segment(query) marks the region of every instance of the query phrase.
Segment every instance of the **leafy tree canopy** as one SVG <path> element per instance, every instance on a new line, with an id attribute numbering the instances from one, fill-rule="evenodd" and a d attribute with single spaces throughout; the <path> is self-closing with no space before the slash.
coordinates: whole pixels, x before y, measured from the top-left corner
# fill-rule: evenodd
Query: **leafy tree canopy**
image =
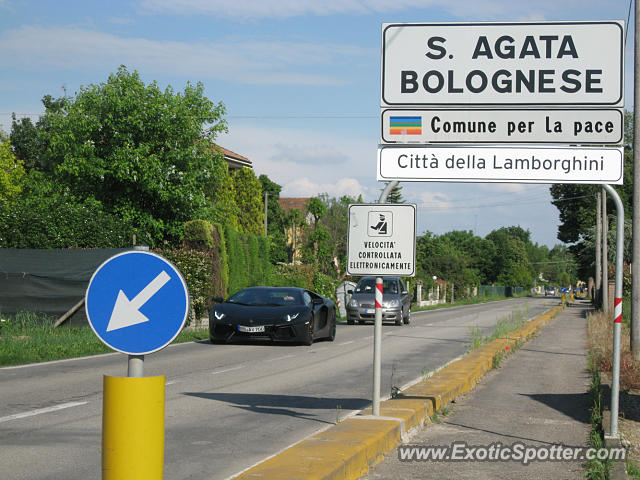
<path id="1" fill-rule="evenodd" d="M 17 139 L 16 150 L 19 156 L 28 156 L 27 167 L 49 173 L 55 182 L 77 199 L 95 198 L 105 209 L 146 231 L 151 245 L 167 240 L 175 243 L 180 237 L 183 223 L 193 218 L 208 205 L 206 190 L 216 183 L 215 173 L 222 159 L 210 146 L 218 133 L 227 129 L 222 117 L 225 112 L 223 104 L 215 104 L 203 96 L 203 84 L 187 85 L 182 92 L 175 93 L 170 86 L 163 90 L 154 82 L 145 85 L 137 72 L 130 72 L 123 66 L 104 83 L 82 87 L 75 97 L 44 98 L 46 112 L 34 127 L 25 121 L 13 122 L 12 137 Z"/>

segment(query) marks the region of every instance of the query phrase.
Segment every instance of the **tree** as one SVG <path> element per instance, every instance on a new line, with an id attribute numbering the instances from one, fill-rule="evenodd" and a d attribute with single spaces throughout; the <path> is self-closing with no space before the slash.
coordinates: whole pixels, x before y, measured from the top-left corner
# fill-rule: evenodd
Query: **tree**
<path id="1" fill-rule="evenodd" d="M 0 143 L 0 204 L 5 203 L 10 203 L 16 199 L 22 190 L 22 183 L 25 173 L 22 161 L 16 158 L 12 151 L 10 141 L 6 139 Z"/>
<path id="2" fill-rule="evenodd" d="M 306 208 L 309 213 L 313 216 L 314 220 L 314 227 L 317 228 L 318 223 L 321 217 L 323 217 L 327 212 L 327 208 L 321 197 L 311 197 L 307 202 Z"/>
<path id="3" fill-rule="evenodd" d="M 36 135 L 31 142 L 21 138 L 22 154 L 37 155 L 38 159 L 32 159 L 32 168 L 47 172 L 57 184 L 79 200 L 94 198 L 108 211 L 146 232 L 147 241 L 153 246 L 166 241 L 179 243 L 184 222 L 195 218 L 211 203 L 206 194 L 208 186 L 213 182 L 220 160 L 219 155 L 209 147 L 218 133 L 227 129 L 222 117 L 226 110 L 221 103 L 215 104 L 203 95 L 203 84 L 187 85 L 182 92 L 175 93 L 171 87 L 161 90 L 155 82 L 144 84 L 136 71 L 131 73 L 123 66 L 104 83 L 80 88 L 75 97 L 57 99 L 46 98 L 44 115 L 35 127 Z M 26 125 L 23 132 L 28 138 L 29 128 L 27 122 L 14 128 L 15 135 Z"/>
<path id="4" fill-rule="evenodd" d="M 236 202 L 236 189 L 234 181 L 228 169 L 228 164 L 222 158 L 216 158 L 213 167 L 209 180 L 205 185 L 205 195 L 207 202 L 198 218 L 206 219 L 213 223 L 232 227 L 236 231 L 240 230 L 239 217 L 241 212 Z"/>
<path id="5" fill-rule="evenodd" d="M 240 232 L 251 233 L 258 235 L 264 235 L 264 218 L 263 201 L 262 184 L 255 175 L 254 171 L 249 168 L 242 168 L 232 173 L 235 193 L 235 201 L 240 213 L 238 217 L 239 229 Z"/>
<path id="6" fill-rule="evenodd" d="M 398 184 L 394 187 L 390 191 L 387 196 L 386 203 L 398 204 L 399 203 L 404 203 L 405 201 L 402 196 L 402 186 Z"/>
<path id="7" fill-rule="evenodd" d="M 267 175 L 263 174 L 258 177 L 262 187 L 262 191 L 268 194 L 267 201 L 267 230 L 270 248 L 269 250 L 271 262 L 275 264 L 281 262 L 283 263 L 288 261 L 287 249 L 287 242 L 285 234 L 286 226 L 286 215 L 278 201 L 280 197 L 281 186 L 269 179 Z"/>

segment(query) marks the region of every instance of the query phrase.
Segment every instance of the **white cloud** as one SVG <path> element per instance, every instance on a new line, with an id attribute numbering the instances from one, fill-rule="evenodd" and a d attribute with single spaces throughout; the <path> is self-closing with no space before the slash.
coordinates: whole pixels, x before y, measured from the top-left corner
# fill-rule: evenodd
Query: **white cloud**
<path id="1" fill-rule="evenodd" d="M 155 13 L 169 13 L 187 15 L 209 15 L 224 18 L 244 19 L 277 18 L 288 18 L 306 15 L 324 16 L 342 14 L 367 14 L 401 12 L 411 9 L 437 8 L 461 18 L 490 19 L 494 18 L 525 19 L 540 19 L 554 12 L 576 8 L 585 8 L 589 4 L 598 5 L 598 0 L 565 0 L 561 3 L 554 0 L 538 0 L 527 5 L 509 0 L 460 0 L 456 1 L 444 0 L 266 0 L 142 0 L 141 5 L 147 11 Z"/>
<path id="2" fill-rule="evenodd" d="M 419 207 L 427 211 L 441 211 L 452 210 L 455 206 L 449 194 L 438 192 L 424 192 L 426 193 L 419 193 L 417 202 Z"/>
<path id="3" fill-rule="evenodd" d="M 308 191 L 301 196 L 310 196 L 318 193 L 343 194 L 375 193 L 377 187 L 375 158 L 377 145 L 374 140 L 370 142 L 365 139 L 352 137 L 333 131 L 310 127 L 306 129 L 301 127 L 293 128 L 282 126 L 266 127 L 250 123 L 232 122 L 229 133 L 218 138 L 217 142 L 226 148 L 247 157 L 252 161 L 257 174 L 267 174 L 272 181 L 284 186 L 290 185 L 291 191 L 304 192 L 304 185 L 315 185 L 312 191 Z M 346 179 L 355 179 L 358 185 L 347 183 Z M 357 190 L 352 192 L 344 191 L 349 188 Z M 310 183 L 305 184 L 303 178 Z"/>
<path id="4" fill-rule="evenodd" d="M 501 192 L 520 193 L 524 193 L 528 187 L 526 184 L 512 183 L 482 183 L 484 184 L 479 184 L 480 188 L 493 192 Z"/>
<path id="5" fill-rule="evenodd" d="M 349 45 L 312 43 L 230 38 L 213 42 L 190 43 L 175 41 L 159 41 L 132 37 L 126 38 L 107 33 L 77 28 L 24 26 L 17 29 L 4 31 L 0 37 L 0 66 L 13 69 L 17 67 L 28 69 L 58 68 L 71 69 L 103 69 L 106 65 L 114 68 L 122 64 L 150 73 L 171 74 L 184 71 L 195 77 L 216 78 L 241 84 L 265 84 L 331 86 L 348 83 L 347 76 L 327 74 L 328 66 L 348 65 L 364 56 L 377 57 L 376 48 L 366 49 Z"/>

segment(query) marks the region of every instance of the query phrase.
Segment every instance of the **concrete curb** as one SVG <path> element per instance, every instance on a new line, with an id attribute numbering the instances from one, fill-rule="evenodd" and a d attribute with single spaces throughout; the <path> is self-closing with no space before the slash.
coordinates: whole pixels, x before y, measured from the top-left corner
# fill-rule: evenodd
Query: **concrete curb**
<path id="1" fill-rule="evenodd" d="M 493 368 L 494 360 L 513 348 L 516 344 L 527 340 L 562 310 L 564 306 L 557 306 L 523 325 L 504 338 L 500 338 L 482 346 L 437 372 L 432 376 L 408 388 L 396 397 L 380 403 L 380 417 L 371 416 L 371 408 L 364 410 L 358 415 L 345 420 L 297 444 L 237 475 L 234 479 L 343 480 L 353 480 L 361 477 L 374 465 L 399 444 L 407 431 L 428 424 L 434 413 L 458 396 L 470 391 L 485 374 Z"/>

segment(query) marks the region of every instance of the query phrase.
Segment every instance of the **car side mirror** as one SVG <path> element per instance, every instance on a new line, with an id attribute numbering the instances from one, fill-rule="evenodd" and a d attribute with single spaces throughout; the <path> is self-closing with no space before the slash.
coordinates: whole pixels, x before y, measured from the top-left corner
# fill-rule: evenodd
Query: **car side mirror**
<path id="1" fill-rule="evenodd" d="M 403 290 L 401 293 L 401 295 L 408 295 L 408 291 L 407 290 Z"/>
<path id="2" fill-rule="evenodd" d="M 221 303 L 225 300 L 221 297 L 214 297 L 212 298 L 213 302 L 217 303 Z"/>

